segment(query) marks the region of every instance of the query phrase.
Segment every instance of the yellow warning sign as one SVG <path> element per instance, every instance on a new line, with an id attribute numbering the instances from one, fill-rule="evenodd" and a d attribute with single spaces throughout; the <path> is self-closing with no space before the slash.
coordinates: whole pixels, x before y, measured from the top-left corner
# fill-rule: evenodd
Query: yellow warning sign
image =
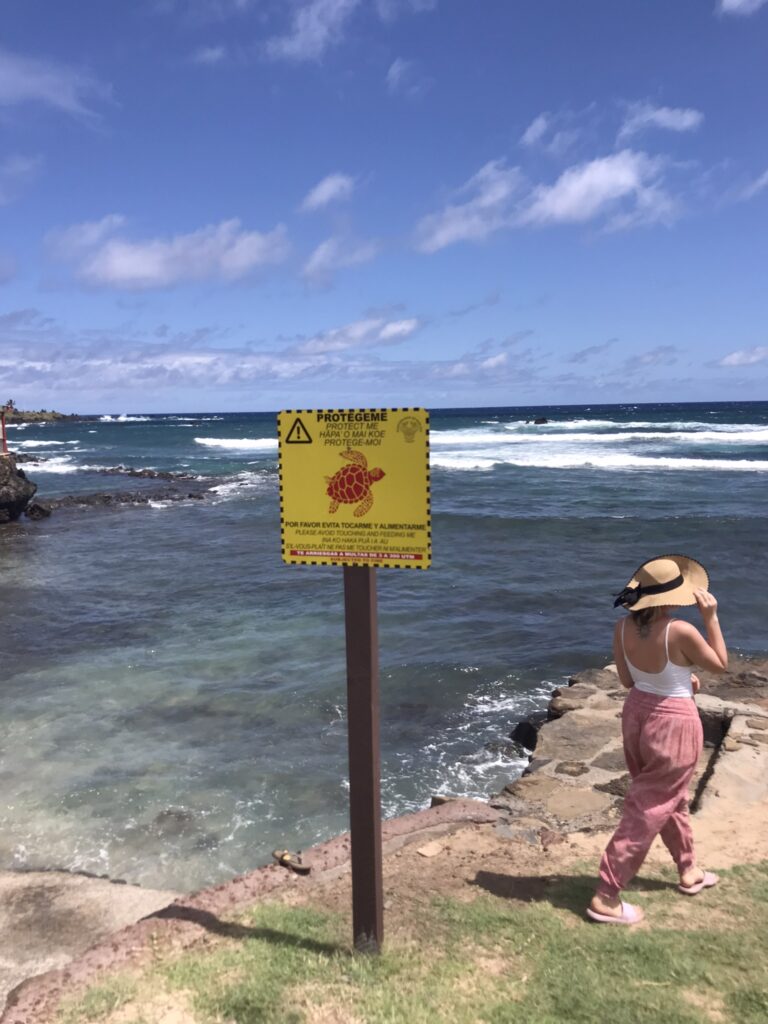
<path id="1" fill-rule="evenodd" d="M 289 564 L 360 565 L 399 568 L 428 568 L 431 560 L 431 532 L 429 466 L 429 415 L 424 409 L 295 410 L 278 413 L 282 544 L 282 559 Z"/>

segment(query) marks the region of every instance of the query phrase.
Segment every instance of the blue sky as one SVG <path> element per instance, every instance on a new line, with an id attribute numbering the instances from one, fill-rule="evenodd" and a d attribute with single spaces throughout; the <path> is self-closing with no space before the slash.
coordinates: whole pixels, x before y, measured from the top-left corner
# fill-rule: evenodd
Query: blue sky
<path id="1" fill-rule="evenodd" d="M 0 389 L 23 406 L 90 412 L 253 410 L 298 407 L 416 404 L 429 406 L 768 399 L 768 0 L 124 0 L 6 0 L 0 44 Z"/>

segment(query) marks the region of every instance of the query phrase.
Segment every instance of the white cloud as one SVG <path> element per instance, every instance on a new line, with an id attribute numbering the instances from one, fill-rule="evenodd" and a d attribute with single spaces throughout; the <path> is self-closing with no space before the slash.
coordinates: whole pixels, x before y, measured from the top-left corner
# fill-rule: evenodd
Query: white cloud
<path id="1" fill-rule="evenodd" d="M 345 25 L 360 3 L 360 0 L 304 0 L 294 13 L 291 29 L 286 35 L 274 37 L 267 42 L 267 52 L 274 57 L 299 61 L 320 59 L 328 48 L 342 40 Z"/>
<path id="2" fill-rule="evenodd" d="M 390 345 L 402 342 L 419 328 L 421 323 L 417 317 L 395 321 L 388 321 L 381 317 L 371 317 L 320 333 L 300 345 L 296 350 L 305 355 L 316 355 L 334 353 L 360 348 L 373 348 L 383 345 Z"/>
<path id="3" fill-rule="evenodd" d="M 355 178 L 343 173 L 332 173 L 327 176 L 311 189 L 302 202 L 300 209 L 304 211 L 313 211 L 321 208 L 332 202 L 349 199 L 352 194 L 356 184 Z"/>
<path id="4" fill-rule="evenodd" d="M 25 56 L 0 48 L 0 106 L 11 106 L 29 103 L 39 103 L 71 115 L 92 119 L 95 115 L 88 104 L 91 100 L 108 98 L 109 88 L 84 71 L 55 61 Z"/>
<path id="5" fill-rule="evenodd" d="M 578 111 L 566 110 L 553 114 L 545 110 L 534 118 L 520 137 L 519 144 L 527 149 L 542 151 L 554 158 L 562 158 L 580 139 L 588 127 L 593 108 L 591 105 L 584 110 Z"/>
<path id="6" fill-rule="evenodd" d="M 532 147 L 541 142 L 549 129 L 550 123 L 550 116 L 546 111 L 536 117 L 529 125 L 523 134 L 520 139 L 520 143 L 527 147 Z"/>
<path id="7" fill-rule="evenodd" d="M 421 96 L 429 90 L 433 84 L 433 80 L 420 73 L 417 63 L 403 58 L 396 58 L 389 67 L 386 77 L 387 88 L 391 94 L 415 97 Z"/>
<path id="8" fill-rule="evenodd" d="M 56 258 L 64 260 L 79 258 L 84 252 L 97 246 L 126 223 L 126 218 L 119 214 L 109 214 L 97 221 L 85 222 L 63 229 L 58 229 L 50 232 L 46 238 L 46 245 L 52 255 Z"/>
<path id="9" fill-rule="evenodd" d="M 372 261 L 378 253 L 378 244 L 372 241 L 356 242 L 345 241 L 337 237 L 332 237 L 319 244 L 310 256 L 303 269 L 303 275 L 306 279 L 319 286 L 329 286 L 335 271 L 363 264 Z"/>
<path id="10" fill-rule="evenodd" d="M 631 150 L 624 151 L 568 168 L 552 186 L 540 185 L 533 190 L 520 217 L 520 222 L 531 224 L 582 223 L 615 210 L 622 200 L 631 203 L 629 210 L 620 210 L 611 226 L 616 228 L 673 219 L 674 213 L 674 202 L 658 185 L 664 160 Z"/>
<path id="11" fill-rule="evenodd" d="M 6 158 L 0 162 L 0 206 L 6 205 L 15 199 L 20 189 L 34 178 L 42 162 L 39 157 L 28 157 L 16 154 Z"/>
<path id="12" fill-rule="evenodd" d="M 598 355 L 603 355 L 618 342 L 618 338 L 611 338 L 605 342 L 588 346 L 573 353 L 568 357 L 568 361 L 574 363 L 584 363 L 588 360 Z"/>
<path id="13" fill-rule="evenodd" d="M 169 287 L 186 282 L 208 280 L 235 281 L 243 278 L 263 267 L 281 262 L 287 257 L 289 248 L 285 230 L 281 224 L 268 233 L 244 230 L 237 218 L 169 238 L 155 238 L 135 241 L 113 236 L 126 222 L 122 216 L 112 213 L 100 221 L 77 225 L 49 236 L 49 242 L 55 255 L 74 262 L 78 279 L 91 286 L 135 290 Z"/>
<path id="14" fill-rule="evenodd" d="M 412 13 L 426 13 L 435 10 L 438 4 L 438 0 L 374 0 L 377 12 L 383 21 L 392 21 L 401 15 Z"/>
<path id="15" fill-rule="evenodd" d="M 497 231 L 530 225 L 577 224 L 605 217 L 605 229 L 615 231 L 652 223 L 672 223 L 679 214 L 678 201 L 663 188 L 666 159 L 627 149 L 617 153 L 567 168 L 553 184 L 532 186 L 525 182 L 518 168 L 509 168 L 503 159 L 489 162 L 458 191 L 457 195 L 470 194 L 468 201 L 448 204 L 442 211 L 425 216 L 416 227 L 415 245 L 421 252 L 432 253 L 460 241 L 481 241 Z"/>
<path id="16" fill-rule="evenodd" d="M 753 181 L 742 190 L 738 198 L 745 201 L 753 198 L 768 187 L 768 168 L 765 172 Z"/>
<path id="17" fill-rule="evenodd" d="M 688 132 L 696 130 L 703 123 L 704 117 L 703 113 L 695 109 L 687 108 L 655 107 L 644 102 L 631 104 L 628 108 L 627 113 L 618 135 L 618 140 L 623 141 L 648 128 L 659 128 L 677 132 Z"/>
<path id="18" fill-rule="evenodd" d="M 201 47 L 193 53 L 191 59 L 193 63 L 205 66 L 214 66 L 225 60 L 227 56 L 227 50 L 225 46 L 221 45 Z"/>
<path id="19" fill-rule="evenodd" d="M 442 211 L 425 216 L 418 225 L 416 230 L 417 248 L 423 252 L 432 253 L 460 241 L 481 241 L 496 231 L 512 224 L 511 203 L 521 185 L 521 176 L 518 169 L 508 167 L 503 159 L 487 162 L 456 194 L 471 196 L 466 202 L 449 204 Z"/>
<path id="20" fill-rule="evenodd" d="M 719 361 L 718 365 L 723 366 L 748 366 L 768 361 L 768 346 L 757 346 L 750 349 L 744 349 L 731 352 Z"/>
<path id="21" fill-rule="evenodd" d="M 409 336 L 420 326 L 420 320 L 416 318 L 410 318 L 401 320 L 388 322 L 382 329 L 380 333 L 380 337 L 382 341 L 395 342 L 403 339 Z"/>
<path id="22" fill-rule="evenodd" d="M 507 364 L 508 360 L 508 353 L 504 352 L 486 358 L 479 363 L 480 369 L 486 371 L 499 369 Z"/>
<path id="23" fill-rule="evenodd" d="M 720 0 L 719 9 L 722 13 L 741 15 L 748 15 L 753 13 L 760 9 L 768 0 Z"/>
<path id="24" fill-rule="evenodd" d="M 201 23 L 224 20 L 234 15 L 243 14 L 262 0 L 149 0 L 157 13 L 164 14 L 179 14 L 191 23 Z"/>

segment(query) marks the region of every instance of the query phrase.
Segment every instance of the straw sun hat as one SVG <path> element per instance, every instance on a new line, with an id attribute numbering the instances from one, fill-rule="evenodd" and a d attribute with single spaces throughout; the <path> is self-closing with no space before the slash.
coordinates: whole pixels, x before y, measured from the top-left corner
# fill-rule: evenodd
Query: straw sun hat
<path id="1" fill-rule="evenodd" d="M 632 612 L 665 605 L 688 606 L 696 604 L 694 591 L 700 588 L 708 591 L 709 585 L 708 573 L 700 563 L 694 559 L 683 555 L 670 554 L 655 558 L 644 563 L 638 568 L 621 593 L 616 596 L 614 607 L 622 606 Z"/>

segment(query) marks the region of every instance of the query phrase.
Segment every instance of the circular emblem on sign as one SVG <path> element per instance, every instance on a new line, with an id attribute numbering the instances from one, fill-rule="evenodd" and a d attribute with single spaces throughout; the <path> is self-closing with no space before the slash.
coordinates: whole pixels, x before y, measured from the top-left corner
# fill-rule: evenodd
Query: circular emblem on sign
<path id="1" fill-rule="evenodd" d="M 418 418 L 412 416 L 408 416 L 400 420 L 397 426 L 397 431 L 402 434 L 406 442 L 413 443 L 417 433 L 423 429 L 422 425 Z"/>

